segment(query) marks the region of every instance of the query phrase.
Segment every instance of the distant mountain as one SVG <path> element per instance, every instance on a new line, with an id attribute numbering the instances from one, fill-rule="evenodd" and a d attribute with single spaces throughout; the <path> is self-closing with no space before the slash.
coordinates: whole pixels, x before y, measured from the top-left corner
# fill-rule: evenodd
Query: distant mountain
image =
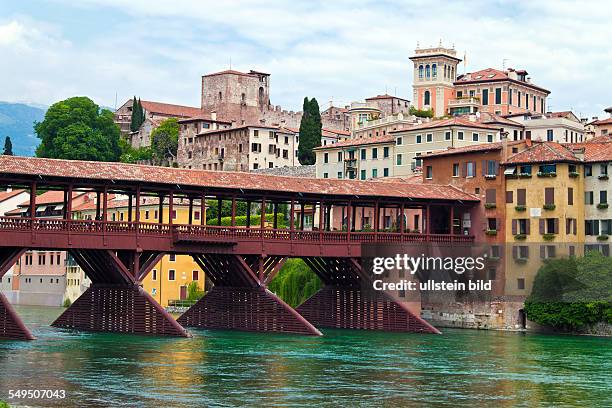
<path id="1" fill-rule="evenodd" d="M 41 122 L 44 118 L 46 108 L 19 103 L 0 102 L 0 155 L 4 145 L 5 136 L 10 136 L 13 146 L 13 151 L 16 155 L 29 156 L 33 156 L 40 140 L 36 136 L 33 127 L 35 122 Z"/>

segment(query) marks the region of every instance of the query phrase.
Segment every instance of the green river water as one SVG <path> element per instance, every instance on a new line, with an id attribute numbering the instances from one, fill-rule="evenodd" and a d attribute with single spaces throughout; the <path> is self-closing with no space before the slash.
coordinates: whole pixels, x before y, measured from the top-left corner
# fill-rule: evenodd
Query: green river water
<path id="1" fill-rule="evenodd" d="M 394 407 L 430 406 L 537 407 L 612 407 L 612 340 L 607 338 L 544 335 L 483 331 L 447 329 L 440 335 L 399 334 L 327 329 L 322 337 L 246 333 L 223 331 L 192 331 L 194 338 L 184 339 L 72 332 L 49 327 L 49 323 L 62 312 L 61 308 L 18 307 L 17 311 L 38 338 L 33 342 L 0 341 L 0 401 L 7 401 L 11 406 L 116 407 L 122 406 L 157 407 L 258 406 L 266 407 L 369 406 Z M 8 400 L 9 389 L 42 389 L 65 390 L 67 398 L 63 400 Z"/>

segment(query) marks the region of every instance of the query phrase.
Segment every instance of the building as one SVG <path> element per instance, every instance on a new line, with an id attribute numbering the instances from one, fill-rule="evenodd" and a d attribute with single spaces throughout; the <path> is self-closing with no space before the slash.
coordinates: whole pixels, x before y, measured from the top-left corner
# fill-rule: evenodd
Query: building
<path id="1" fill-rule="evenodd" d="M 419 156 L 452 147 L 456 148 L 471 145 L 500 141 L 502 136 L 502 127 L 498 125 L 481 123 L 476 115 L 429 121 L 399 130 L 389 132 L 395 139 L 395 156 L 393 173 L 397 176 L 405 176 L 420 172 L 422 165 Z"/>
<path id="2" fill-rule="evenodd" d="M 142 282 L 144 290 L 148 292 L 162 307 L 167 307 L 174 302 L 187 299 L 188 293 L 188 287 L 191 282 L 197 282 L 199 290 L 205 290 L 205 275 L 190 255 L 167 254 L 160 260 Z M 107 204 L 109 221 L 128 221 L 129 203 L 127 198 L 122 196 L 111 196 Z M 159 199 L 155 197 L 143 197 L 140 206 L 140 222 L 159 223 Z M 93 196 L 91 199 L 73 208 L 73 218 L 78 219 L 95 219 L 97 204 Z M 182 200 L 176 199 L 173 206 L 172 221 L 181 224 L 189 224 L 189 203 Z M 192 223 L 201 224 L 206 214 L 201 214 L 200 203 L 198 202 L 193 205 Z M 162 222 L 168 223 L 170 217 L 168 204 L 164 202 Z M 75 278 L 68 276 L 69 280 Z M 134 214 L 131 219 L 136 219 Z"/>
<path id="3" fill-rule="evenodd" d="M 585 239 L 587 250 L 598 250 L 607 256 L 610 256 L 609 240 L 612 235 L 612 210 L 609 205 L 612 192 L 612 184 L 609 177 L 612 160 L 612 143 L 583 143 L 584 153 L 584 170 L 583 175 L 584 179 Z"/>
<path id="4" fill-rule="evenodd" d="M 605 119 L 601 119 L 596 118 L 588 124 L 591 130 L 593 137 L 606 136 L 612 136 L 612 107 L 609 108 L 605 109 L 605 112 L 608 113 L 609 117 Z"/>
<path id="5" fill-rule="evenodd" d="M 332 101 L 330 101 L 330 107 L 321 112 L 321 116 L 322 122 L 328 123 L 337 123 L 336 129 L 340 130 L 349 131 L 350 129 L 350 121 L 349 106 L 342 107 L 338 107 L 334 106 Z"/>
<path id="6" fill-rule="evenodd" d="M 580 152 L 555 142 L 533 142 L 531 147 L 509 157 L 502 165 L 506 179 L 506 201 L 505 239 L 508 244 L 506 250 L 506 294 L 521 297 L 527 296 L 531 290 L 535 276 L 543 260 L 552 257 L 580 255 L 585 235 L 584 185 L 580 172 L 582 161 Z"/>
<path id="7" fill-rule="evenodd" d="M 196 107 L 185 106 L 151 101 L 142 100 L 141 104 L 145 113 L 146 131 L 141 135 L 137 135 L 135 142 L 139 142 L 142 137 L 144 145 L 150 145 L 145 141 L 150 140 L 150 132 L 162 121 L 169 118 L 189 118 L 200 114 L 200 109 Z M 133 99 L 129 99 L 120 107 L 115 111 L 115 122 L 119 125 L 122 135 L 126 136 L 132 133 L 130 128 L 131 124 L 131 120 Z M 153 120 L 148 122 L 147 119 Z"/>
<path id="8" fill-rule="evenodd" d="M 486 112 L 498 115 L 525 113 L 543 114 L 546 110 L 546 98 L 551 92 L 532 83 L 526 71 L 509 68 L 504 70 L 489 68 L 461 75 L 457 75 L 457 67 L 461 59 L 457 58 L 455 48 L 444 48 L 441 43 L 436 47 L 420 49 L 418 45 L 414 55 L 410 58 L 413 62 L 413 105 L 420 110 L 432 110 L 435 117 L 472 114 L 478 112 Z"/>
<path id="9" fill-rule="evenodd" d="M 16 209 L 18 205 L 25 201 L 29 201 L 29 192 L 25 190 L 21 189 L 16 189 L 8 188 L 4 191 L 0 191 L 0 216 L 5 216 L 8 212 Z"/>
<path id="10" fill-rule="evenodd" d="M 454 98 L 449 102 L 448 111 L 451 115 L 465 114 L 475 110 L 482 112 L 487 112 L 499 115 L 508 115 L 523 113 L 543 114 L 546 110 L 546 98 L 551 92 L 532 83 L 526 70 L 515 70 L 511 68 L 502 71 L 492 68 L 487 69 L 460 75 L 454 83 Z"/>
<path id="11" fill-rule="evenodd" d="M 246 171 L 257 169 L 300 165 L 296 155 L 300 138 L 293 131 L 277 127 L 253 125 L 247 125 L 238 127 L 204 131 L 191 137 L 189 132 L 181 132 L 179 137 L 178 160 L 180 167 L 198 169 L 225 171 Z"/>
<path id="12" fill-rule="evenodd" d="M 386 136 L 368 137 L 357 139 L 350 139 L 336 143 L 332 145 L 322 146 L 314 149 L 316 156 L 316 178 L 358 179 L 363 180 L 372 178 L 387 177 L 393 176 L 393 163 L 395 143 L 395 137 L 388 135 Z"/>
<path id="13" fill-rule="evenodd" d="M 581 143 L 586 141 L 585 128 L 584 124 L 570 111 L 564 111 L 562 112 L 548 112 L 545 114 L 537 114 L 527 113 L 507 115 L 507 118 L 524 125 L 525 137 L 529 139 L 561 143 Z"/>
<path id="14" fill-rule="evenodd" d="M 364 137 L 374 137 L 383 136 L 392 131 L 399 130 L 411 127 L 417 123 L 417 118 L 412 115 L 401 113 L 386 116 L 376 119 L 369 119 L 364 121 L 358 122 L 352 130 L 352 137 L 356 139 Z"/>
<path id="15" fill-rule="evenodd" d="M 455 48 L 444 48 L 440 42 L 439 47 L 433 47 L 421 49 L 417 46 L 414 56 L 410 57 L 414 67 L 413 76 L 413 103 L 416 108 L 420 110 L 433 110 L 434 116 L 438 117 L 444 116 L 448 113 L 449 101 L 455 97 L 454 86 L 454 82 L 457 78 L 457 66 L 461 59 L 457 58 Z"/>

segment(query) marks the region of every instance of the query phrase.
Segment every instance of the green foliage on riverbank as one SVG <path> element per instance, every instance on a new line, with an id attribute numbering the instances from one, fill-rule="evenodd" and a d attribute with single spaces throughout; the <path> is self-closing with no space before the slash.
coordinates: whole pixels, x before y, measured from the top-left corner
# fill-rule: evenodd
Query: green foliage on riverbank
<path id="1" fill-rule="evenodd" d="M 300 259 L 289 259 L 283 266 L 276 277 L 272 281 L 269 286 L 270 290 L 275 293 L 284 301 L 292 307 L 297 307 L 321 288 L 322 284 L 317 275 Z"/>
<path id="2" fill-rule="evenodd" d="M 612 264 L 607 257 L 598 252 L 593 251 L 587 253 L 584 257 L 576 258 L 547 260 L 538 272 L 535 279 L 532 292 L 525 303 L 525 311 L 529 319 L 537 323 L 563 331 L 577 331 L 587 326 L 600 322 L 612 323 Z"/>
<path id="3" fill-rule="evenodd" d="M 279 229 L 287 228 L 287 223 L 285 217 L 283 213 L 277 213 L 277 221 Z M 259 227 L 261 224 L 261 215 L 250 215 L 250 227 Z M 247 216 L 235 216 L 235 226 L 246 226 Z M 231 226 L 231 216 L 229 217 L 221 217 L 221 226 Z M 266 222 L 273 225 L 274 214 L 266 214 Z M 219 225 L 218 219 L 210 219 L 207 223 L 207 225 Z"/>

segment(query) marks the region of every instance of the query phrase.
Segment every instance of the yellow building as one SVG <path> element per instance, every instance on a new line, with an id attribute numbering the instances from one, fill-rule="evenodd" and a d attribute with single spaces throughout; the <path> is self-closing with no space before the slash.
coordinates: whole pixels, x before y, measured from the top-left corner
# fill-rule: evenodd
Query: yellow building
<path id="1" fill-rule="evenodd" d="M 567 256 L 580 255 L 583 249 L 581 244 L 584 240 L 584 189 L 581 171 L 581 153 L 554 142 L 534 142 L 530 148 L 510 156 L 503 165 L 506 178 L 506 265 L 506 280 L 505 291 L 507 295 L 526 296 L 530 293 L 535 276 L 544 259 Z"/>
<path id="2" fill-rule="evenodd" d="M 188 294 L 188 287 L 191 282 L 197 282 L 199 290 L 205 290 L 205 277 L 203 272 L 191 256 L 170 254 L 163 257 L 160 261 L 143 280 L 143 288 L 163 307 L 167 307 L 171 302 L 186 299 Z M 110 196 L 107 206 L 107 217 L 109 221 L 125 221 L 129 220 L 128 211 L 128 200 L 123 196 Z M 142 197 L 140 204 L 140 222 L 146 222 L 157 223 L 159 216 L 159 199 L 154 197 Z M 175 199 L 173 207 L 173 223 L 180 224 L 189 224 L 189 205 L 187 200 Z M 85 203 L 73 209 L 73 216 L 77 219 L 95 219 L 96 209 L 96 203 L 93 195 Z M 202 216 L 199 202 L 193 206 L 193 223 L 200 225 Z M 163 223 L 169 223 L 169 207 L 167 201 L 163 207 Z M 135 220 L 135 208 L 131 220 Z"/>

